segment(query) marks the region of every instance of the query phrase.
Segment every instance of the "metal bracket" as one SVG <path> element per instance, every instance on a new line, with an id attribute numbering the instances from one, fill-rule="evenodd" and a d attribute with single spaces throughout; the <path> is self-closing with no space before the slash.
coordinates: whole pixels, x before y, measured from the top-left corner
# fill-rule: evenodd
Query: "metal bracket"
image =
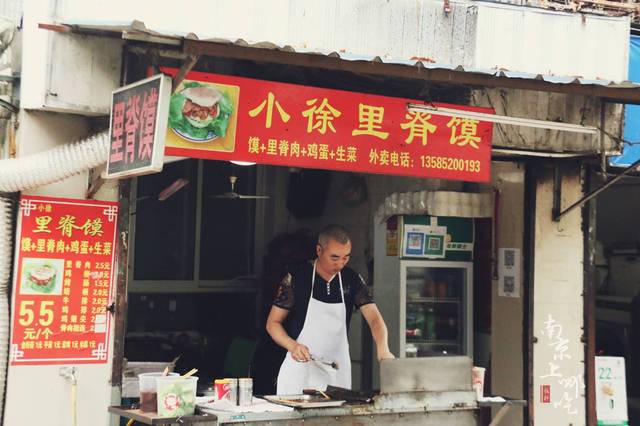
<path id="1" fill-rule="evenodd" d="M 193 54 L 188 57 L 183 64 L 178 72 L 173 79 L 172 90 L 173 94 L 177 89 L 177 88 L 184 79 L 186 74 L 190 72 L 197 62 L 201 56 Z"/>
<path id="2" fill-rule="evenodd" d="M 561 218 L 576 208 L 581 206 L 597 196 L 611 186 L 636 169 L 640 164 L 640 159 L 639 159 L 625 169 L 619 174 L 598 188 L 590 192 L 580 199 L 564 210 L 560 212 L 560 201 L 559 197 L 561 194 L 561 188 L 559 182 L 556 189 L 556 179 L 559 177 L 554 174 L 554 195 L 553 218 L 554 221 L 559 222 Z M 556 196 L 555 191 L 558 190 L 558 199 L 556 205 Z M 557 174 L 559 176 L 559 170 Z"/>
<path id="3" fill-rule="evenodd" d="M 89 187 L 86 192 L 86 199 L 92 199 L 96 194 L 102 187 L 107 181 L 101 175 L 106 172 L 104 168 L 97 173 L 96 173 L 90 183 Z"/>
<path id="4" fill-rule="evenodd" d="M 76 368 L 77 367 L 74 366 L 70 367 L 60 367 L 59 370 L 59 375 L 67 380 L 71 380 L 72 384 L 76 384 L 77 382 L 76 372 Z"/>

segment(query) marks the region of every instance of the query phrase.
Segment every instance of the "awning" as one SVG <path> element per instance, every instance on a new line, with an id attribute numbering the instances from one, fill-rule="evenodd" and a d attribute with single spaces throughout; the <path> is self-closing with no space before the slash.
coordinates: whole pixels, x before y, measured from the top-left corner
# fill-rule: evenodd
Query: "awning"
<path id="1" fill-rule="evenodd" d="M 389 217 L 395 215 L 424 215 L 454 217 L 481 218 L 489 218 L 494 216 L 494 192 L 483 192 L 477 193 L 450 191 L 435 191 L 423 190 L 414 192 L 396 193 L 389 194 L 378 208 L 376 215 L 380 217 Z"/>
<path id="2" fill-rule="evenodd" d="M 190 56 L 212 56 L 266 62 L 367 74 L 425 80 L 443 84 L 479 87 L 497 87 L 579 95 L 600 98 L 611 103 L 640 104 L 640 85 L 626 81 L 618 82 L 601 79 L 585 79 L 578 77 L 535 74 L 498 69 L 484 69 L 466 68 L 461 65 L 438 64 L 427 58 L 400 59 L 358 54 L 344 51 L 334 52 L 282 46 L 269 42 L 250 43 L 241 39 L 216 39 L 200 40 L 194 34 L 175 35 L 149 30 L 142 22 L 133 21 L 126 23 L 40 23 L 40 28 L 58 32 L 113 37 L 163 46 L 177 51 L 186 58 Z"/>
<path id="3" fill-rule="evenodd" d="M 630 105 L 625 108 L 625 116 L 623 137 L 625 141 L 622 155 L 609 158 L 610 165 L 617 167 L 628 167 L 640 159 L 640 106 L 636 105 Z M 640 36 L 630 36 L 629 63 L 629 77 L 636 81 L 640 81 Z"/>

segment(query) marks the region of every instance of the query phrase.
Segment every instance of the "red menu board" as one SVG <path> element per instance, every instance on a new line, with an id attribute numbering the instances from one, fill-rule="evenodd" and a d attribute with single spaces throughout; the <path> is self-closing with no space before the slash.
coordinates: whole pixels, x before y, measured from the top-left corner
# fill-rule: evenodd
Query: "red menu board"
<path id="1" fill-rule="evenodd" d="M 192 71 L 177 88 L 170 101 L 168 129 L 165 141 L 165 152 L 170 155 L 355 172 L 426 177 L 454 180 L 485 182 L 490 180 L 492 123 L 466 117 L 465 112 L 493 113 L 492 109 L 439 103 L 428 104 L 429 110 L 408 109 L 409 104 L 426 105 L 423 101 L 305 86 Z M 438 115 L 435 110 L 440 107 L 452 109 L 461 116 Z M 174 76 L 176 69 L 162 69 Z"/>
<path id="2" fill-rule="evenodd" d="M 13 291 L 12 329 L 10 355 L 10 365 L 25 365 L 99 363 L 107 363 L 111 319 L 106 307 L 112 302 L 115 265 L 114 264 L 118 211 L 118 203 L 87 200 L 77 200 L 29 196 L 25 196 L 20 199 Z"/>

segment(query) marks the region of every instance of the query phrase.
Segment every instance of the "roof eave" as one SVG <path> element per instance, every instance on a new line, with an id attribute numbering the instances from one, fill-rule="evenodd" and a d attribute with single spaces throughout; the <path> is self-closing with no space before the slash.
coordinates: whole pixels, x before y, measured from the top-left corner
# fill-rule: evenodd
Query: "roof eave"
<path id="1" fill-rule="evenodd" d="M 189 55 L 212 56 L 267 62 L 275 62 L 289 65 L 318 68 L 374 75 L 391 76 L 413 79 L 420 79 L 445 84 L 479 87 L 507 88 L 579 95 L 601 98 L 607 102 L 630 104 L 640 104 L 640 87 L 627 88 L 604 86 L 606 85 L 575 83 L 554 83 L 543 80 L 500 76 L 453 69 L 420 67 L 370 61 L 348 60 L 326 55 L 310 53 L 300 53 L 269 49 L 262 49 L 208 41 L 184 39 L 183 51 Z"/>
<path id="2" fill-rule="evenodd" d="M 609 103 L 640 104 L 640 86 L 626 83 L 620 84 L 611 82 L 597 81 L 593 83 L 573 77 L 555 77 L 512 72 L 477 71 L 435 64 L 418 59 L 414 61 L 385 61 L 377 57 L 373 58 L 334 52 L 327 54 L 320 52 L 297 52 L 290 46 L 280 47 L 272 43 L 250 44 L 241 40 L 198 40 L 195 35 L 168 35 L 149 30 L 142 22 L 134 21 L 130 23 L 115 25 L 99 25 L 63 23 L 49 23 L 39 24 L 40 28 L 57 32 L 111 37 L 148 44 L 160 45 L 166 48 L 178 50 L 187 58 L 194 55 L 222 57 L 236 59 L 275 63 L 364 74 L 417 79 L 443 84 L 477 87 L 504 88 L 579 95 L 600 99 Z"/>

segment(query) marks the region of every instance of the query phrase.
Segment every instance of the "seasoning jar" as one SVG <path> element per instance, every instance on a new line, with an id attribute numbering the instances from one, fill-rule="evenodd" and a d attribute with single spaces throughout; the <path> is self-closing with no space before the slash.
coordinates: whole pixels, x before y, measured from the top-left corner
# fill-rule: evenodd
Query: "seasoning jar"
<path id="1" fill-rule="evenodd" d="M 216 400 L 221 400 L 229 398 L 229 388 L 230 384 L 229 380 L 225 379 L 216 379 L 214 382 L 214 396 Z"/>
<path id="2" fill-rule="evenodd" d="M 253 382 L 252 378 L 239 378 L 238 406 L 249 406 L 252 404 L 253 388 Z"/>

